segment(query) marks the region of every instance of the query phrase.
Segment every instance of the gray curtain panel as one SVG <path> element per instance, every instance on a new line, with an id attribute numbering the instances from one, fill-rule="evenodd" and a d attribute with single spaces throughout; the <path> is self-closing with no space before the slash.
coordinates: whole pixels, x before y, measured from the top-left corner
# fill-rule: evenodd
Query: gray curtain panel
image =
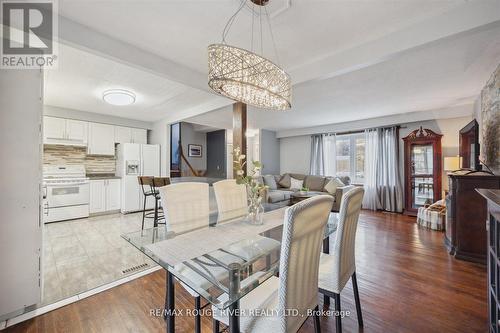
<path id="1" fill-rule="evenodd" d="M 363 203 L 364 208 L 375 210 L 379 209 L 392 212 L 402 212 L 403 208 L 403 191 L 399 163 L 399 136 L 397 127 L 372 129 L 365 131 L 366 143 L 365 147 L 366 151 L 365 156 L 365 178 L 366 176 L 365 188 L 366 194 Z"/>
<path id="2" fill-rule="evenodd" d="M 319 134 L 320 135 L 311 135 L 311 145 L 310 168 L 310 175 L 324 175 L 324 166 L 323 143 L 323 135 Z"/>

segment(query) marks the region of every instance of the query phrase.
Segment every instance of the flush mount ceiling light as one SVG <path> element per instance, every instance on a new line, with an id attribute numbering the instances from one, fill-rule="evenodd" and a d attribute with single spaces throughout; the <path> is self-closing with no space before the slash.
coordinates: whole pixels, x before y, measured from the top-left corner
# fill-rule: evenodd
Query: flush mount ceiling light
<path id="1" fill-rule="evenodd" d="M 119 106 L 131 105 L 135 102 L 136 98 L 135 94 L 129 91 L 121 89 L 110 89 L 112 90 L 108 90 L 103 93 L 103 100 L 109 104 Z"/>
<path id="2" fill-rule="evenodd" d="M 285 110 L 291 107 L 291 78 L 283 69 L 263 56 L 262 20 L 264 15 L 267 20 L 276 58 L 278 57 L 271 27 L 269 15 L 265 6 L 270 0 L 242 0 L 239 9 L 227 22 L 222 34 L 222 43 L 208 45 L 209 87 L 217 93 L 238 101 L 260 108 L 279 110 Z M 252 16 L 251 51 L 226 44 L 226 37 L 237 15 L 245 5 L 251 6 Z M 260 23 L 260 55 L 253 51 L 254 31 L 253 27 L 256 15 Z"/>

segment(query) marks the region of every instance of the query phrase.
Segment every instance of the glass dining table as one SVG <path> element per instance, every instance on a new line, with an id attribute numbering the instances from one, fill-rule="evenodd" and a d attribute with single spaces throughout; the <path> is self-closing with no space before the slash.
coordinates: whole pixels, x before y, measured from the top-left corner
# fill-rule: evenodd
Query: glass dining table
<path id="1" fill-rule="evenodd" d="M 181 221 L 183 225 L 199 225 L 203 222 L 204 226 L 193 229 L 170 231 L 169 224 L 122 235 L 123 238 L 167 271 L 166 293 L 164 317 L 167 322 L 167 332 L 171 333 L 175 332 L 175 305 L 174 284 L 176 280 L 194 291 L 215 307 L 228 314 L 230 332 L 239 332 L 239 300 L 279 271 L 280 246 L 282 235 L 282 229 L 286 207 L 269 204 L 264 206 L 265 211 L 262 225 L 251 225 L 246 218 L 246 212 L 241 210 L 220 214 L 216 212 L 211 213 L 201 221 Z M 337 230 L 337 213 L 332 212 L 324 231 L 323 252 L 328 253 L 330 236 Z M 270 247 L 269 244 L 278 244 Z"/>

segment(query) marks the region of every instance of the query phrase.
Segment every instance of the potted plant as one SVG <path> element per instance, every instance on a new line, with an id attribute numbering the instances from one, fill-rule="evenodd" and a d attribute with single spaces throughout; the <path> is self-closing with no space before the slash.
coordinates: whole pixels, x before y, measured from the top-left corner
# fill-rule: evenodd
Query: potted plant
<path id="1" fill-rule="evenodd" d="M 299 190 L 299 193 L 302 195 L 308 194 L 306 193 L 309 192 L 309 188 L 304 186 Z"/>
<path id="2" fill-rule="evenodd" d="M 254 176 L 262 169 L 262 164 L 258 161 L 252 161 L 253 168 L 250 175 L 245 176 L 244 168 L 246 164 L 245 155 L 241 154 L 240 147 L 234 148 L 233 160 L 236 179 L 237 184 L 241 184 L 246 186 L 249 201 L 248 214 L 248 221 L 252 224 L 258 225 L 263 223 L 263 218 L 264 208 L 262 204 L 262 200 L 267 186 L 256 181 Z"/>

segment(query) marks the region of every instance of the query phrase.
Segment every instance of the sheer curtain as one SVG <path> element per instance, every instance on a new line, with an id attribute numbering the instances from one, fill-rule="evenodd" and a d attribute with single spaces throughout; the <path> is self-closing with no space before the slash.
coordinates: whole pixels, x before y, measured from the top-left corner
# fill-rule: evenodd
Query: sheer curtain
<path id="1" fill-rule="evenodd" d="M 320 135 L 311 135 L 311 144 L 310 167 L 310 175 L 324 175 L 324 158 L 323 151 L 324 153 L 323 144 L 323 135 L 319 134 Z"/>
<path id="2" fill-rule="evenodd" d="M 399 165 L 399 146 L 398 142 L 399 138 L 397 127 L 386 128 L 370 129 L 365 131 L 365 137 L 366 141 L 365 148 L 365 195 L 363 201 L 363 208 L 375 210 L 379 209 L 394 212 L 402 212 L 403 208 L 403 191 L 401 181 Z"/>
<path id="3" fill-rule="evenodd" d="M 336 176 L 336 134 L 324 134 L 323 139 L 323 147 L 324 169 L 324 176 Z"/>

